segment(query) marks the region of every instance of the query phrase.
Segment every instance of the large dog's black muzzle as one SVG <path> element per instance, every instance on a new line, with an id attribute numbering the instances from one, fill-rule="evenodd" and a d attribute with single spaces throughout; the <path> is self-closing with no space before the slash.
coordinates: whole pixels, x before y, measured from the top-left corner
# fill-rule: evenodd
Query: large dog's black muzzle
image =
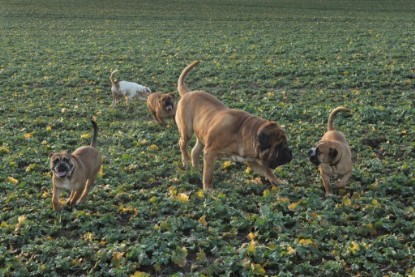
<path id="1" fill-rule="evenodd" d="M 275 159 L 274 159 L 270 162 L 269 167 L 272 169 L 274 169 L 279 166 L 289 163 L 292 159 L 293 158 L 292 151 L 288 146 L 284 145 L 282 146 L 280 146 L 279 149 L 276 149 L 276 154 Z"/>
<path id="2" fill-rule="evenodd" d="M 318 148 L 313 148 L 309 150 L 308 153 L 309 158 L 310 162 L 317 166 L 320 165 L 320 161 L 318 159 Z"/>

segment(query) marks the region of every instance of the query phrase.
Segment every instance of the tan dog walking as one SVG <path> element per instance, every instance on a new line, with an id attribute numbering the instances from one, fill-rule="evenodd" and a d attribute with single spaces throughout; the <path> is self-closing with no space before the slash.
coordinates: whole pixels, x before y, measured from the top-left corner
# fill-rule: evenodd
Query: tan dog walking
<path id="1" fill-rule="evenodd" d="M 189 71 L 200 62 L 196 61 L 187 66 L 182 72 L 178 80 L 178 88 L 181 98 L 177 104 L 176 121 L 180 137 L 179 144 L 182 156 L 182 161 L 184 168 L 189 164 L 190 159 L 187 147 L 190 140 L 194 133 L 196 137 L 196 143 L 191 152 L 191 163 L 195 168 L 199 168 L 199 158 L 202 151 L 204 152 L 203 165 L 203 189 L 213 189 L 213 175 L 216 160 L 223 159 L 246 163 L 255 171 L 268 179 L 273 184 L 281 184 L 280 180 L 275 177 L 273 171 L 276 167 L 290 162 L 292 158 L 292 151 L 287 145 L 287 139 L 283 130 L 276 122 L 263 119 L 243 111 L 230 109 L 214 96 L 204 91 L 191 91 L 184 82 L 185 78 Z"/>
<path id="2" fill-rule="evenodd" d="M 59 211 L 63 208 L 58 199 L 63 189 L 72 191 L 67 201 L 67 205 L 73 205 L 84 202 L 90 190 L 101 167 L 102 162 L 102 158 L 97 148 L 98 127 L 95 120 L 91 119 L 94 131 L 92 141 L 90 146 L 84 146 L 77 149 L 72 153 L 65 151 L 58 153 L 53 153 L 51 156 L 50 168 L 52 173 L 53 191 L 52 201 L 54 210 Z"/>
<path id="3" fill-rule="evenodd" d="M 147 99 L 147 106 L 150 112 L 158 123 L 165 126 L 168 124 L 164 121 L 169 118 L 174 118 L 176 110 L 176 106 L 174 102 L 174 95 L 170 93 L 168 94 L 163 94 L 158 92 L 154 92 L 149 95 Z"/>
<path id="4" fill-rule="evenodd" d="M 334 184 L 339 188 L 343 188 L 346 186 L 349 179 L 352 174 L 352 160 L 350 147 L 343 133 L 335 130 L 334 125 L 334 119 L 338 112 L 350 112 L 350 110 L 344 107 L 338 107 L 329 114 L 327 127 L 327 131 L 322 138 L 317 144 L 317 146 L 309 151 L 310 161 L 319 167 L 321 178 L 327 195 L 331 195 L 332 191 L 330 185 L 330 179 L 335 176 L 342 177 Z"/>

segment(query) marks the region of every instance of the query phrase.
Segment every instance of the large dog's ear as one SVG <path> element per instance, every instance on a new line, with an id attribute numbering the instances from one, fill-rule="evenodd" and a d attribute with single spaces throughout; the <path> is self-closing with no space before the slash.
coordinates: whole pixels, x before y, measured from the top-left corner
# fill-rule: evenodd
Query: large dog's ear
<path id="1" fill-rule="evenodd" d="M 334 160 L 338 154 L 338 150 L 334 148 L 329 148 L 329 151 L 328 156 L 332 159 L 330 160 Z"/>
<path id="2" fill-rule="evenodd" d="M 260 151 L 262 152 L 270 148 L 270 136 L 267 134 L 263 132 L 261 132 L 258 136 L 258 140 L 260 147 Z"/>

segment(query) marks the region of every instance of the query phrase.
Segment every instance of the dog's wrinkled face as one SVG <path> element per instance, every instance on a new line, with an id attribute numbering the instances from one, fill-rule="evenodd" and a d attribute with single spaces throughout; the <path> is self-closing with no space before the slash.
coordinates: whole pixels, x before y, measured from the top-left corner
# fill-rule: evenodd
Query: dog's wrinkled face
<path id="1" fill-rule="evenodd" d="M 60 178 L 70 177 L 71 176 L 73 172 L 74 166 L 70 153 L 66 151 L 64 151 L 64 152 L 52 154 L 51 159 L 51 165 L 50 163 L 52 173 L 57 177 Z"/>
<path id="2" fill-rule="evenodd" d="M 160 101 L 161 106 L 168 112 L 170 112 L 174 111 L 174 99 L 172 95 L 170 94 L 166 94 L 162 96 L 159 101 Z"/>
<path id="3" fill-rule="evenodd" d="M 315 148 L 313 148 L 308 151 L 308 155 L 310 160 L 313 164 L 317 166 L 323 163 L 332 165 L 336 159 L 338 152 L 336 148 L 332 147 L 327 143 L 322 142 L 324 143 L 319 143 L 319 145 Z"/>
<path id="4" fill-rule="evenodd" d="M 282 129 L 277 125 L 267 129 L 260 132 L 258 136 L 260 158 L 269 168 L 274 169 L 279 166 L 289 163 L 292 159 L 292 150 L 288 146 L 286 137 Z"/>

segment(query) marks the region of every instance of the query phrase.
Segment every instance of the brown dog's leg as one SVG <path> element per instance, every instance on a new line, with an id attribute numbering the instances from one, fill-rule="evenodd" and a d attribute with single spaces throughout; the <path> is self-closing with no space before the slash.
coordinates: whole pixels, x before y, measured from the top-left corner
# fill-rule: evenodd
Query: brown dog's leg
<path id="1" fill-rule="evenodd" d="M 52 201 L 53 207 L 55 211 L 60 211 L 62 209 L 62 205 L 60 204 L 59 197 L 62 190 L 54 186 L 53 187 L 53 192 Z"/>
<path id="2" fill-rule="evenodd" d="M 284 183 L 283 181 L 278 179 L 273 173 L 271 169 L 263 166 L 253 161 L 247 162 L 247 164 L 256 172 L 262 176 L 267 178 L 273 185 L 280 185 Z"/>
<path id="3" fill-rule="evenodd" d="M 73 195 L 69 202 L 67 203 L 70 205 L 75 205 L 80 197 L 81 197 L 82 193 L 82 190 L 75 190 Z"/>
<path id="4" fill-rule="evenodd" d="M 337 181 L 335 185 L 336 185 L 336 187 L 341 189 L 345 188 L 347 184 L 350 177 L 351 177 L 352 173 L 351 172 L 346 174 L 341 178 L 341 179 Z"/>
<path id="5" fill-rule="evenodd" d="M 217 158 L 215 153 L 211 151 L 205 149 L 204 153 L 203 178 L 203 186 L 204 190 L 208 190 L 213 189 L 213 178 L 215 162 Z"/>
<path id="6" fill-rule="evenodd" d="M 326 174 L 324 172 L 320 166 L 320 174 L 323 184 L 324 187 L 326 192 L 326 196 L 331 195 L 332 193 L 330 185 L 330 177 Z"/>
<path id="7" fill-rule="evenodd" d="M 191 155 L 192 165 L 195 169 L 199 169 L 199 159 L 202 149 L 203 151 L 204 145 L 197 139 L 195 144 L 191 152 Z"/>
<path id="8" fill-rule="evenodd" d="M 73 197 L 75 196 L 75 191 L 71 191 L 70 195 L 67 200 L 66 203 L 67 205 L 71 205 Z"/>
<path id="9" fill-rule="evenodd" d="M 91 178 L 90 180 L 89 178 L 86 184 L 85 188 L 81 196 L 77 202 L 78 203 L 84 203 L 86 199 L 87 195 L 88 196 L 90 190 L 91 190 L 93 183 L 94 185 L 95 179 L 96 178 Z"/>
<path id="10" fill-rule="evenodd" d="M 183 135 L 183 133 L 179 141 L 179 144 L 181 152 L 182 160 L 182 164 L 184 168 L 187 168 L 190 158 L 189 159 L 189 154 L 187 148 L 187 137 L 186 139 Z"/>

